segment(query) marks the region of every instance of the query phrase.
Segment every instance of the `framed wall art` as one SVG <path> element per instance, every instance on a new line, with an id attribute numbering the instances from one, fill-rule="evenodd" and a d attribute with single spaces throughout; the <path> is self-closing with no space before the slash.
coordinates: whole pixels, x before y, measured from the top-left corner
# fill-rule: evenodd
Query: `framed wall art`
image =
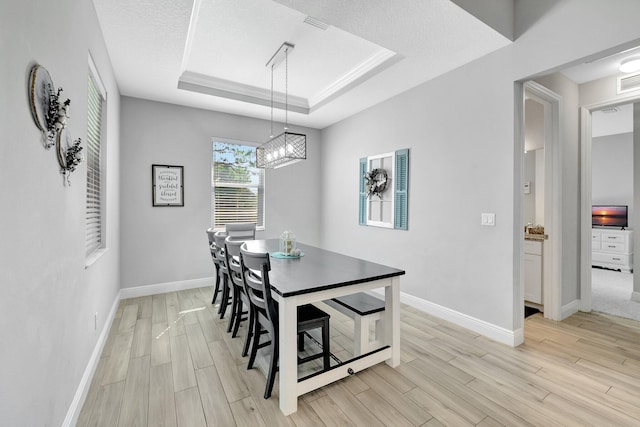
<path id="1" fill-rule="evenodd" d="M 161 206 L 167 207 L 176 206 L 184 207 L 183 166 L 159 165 L 152 165 L 152 203 L 154 207 Z"/>

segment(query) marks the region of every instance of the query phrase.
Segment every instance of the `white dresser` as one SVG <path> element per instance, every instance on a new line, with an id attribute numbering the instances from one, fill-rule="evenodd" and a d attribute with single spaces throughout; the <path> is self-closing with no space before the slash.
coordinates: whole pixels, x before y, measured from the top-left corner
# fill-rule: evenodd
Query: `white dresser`
<path id="1" fill-rule="evenodd" d="M 629 272 L 633 270 L 633 230 L 620 230 L 605 228 L 592 228 L 592 265 L 601 267 Z"/>

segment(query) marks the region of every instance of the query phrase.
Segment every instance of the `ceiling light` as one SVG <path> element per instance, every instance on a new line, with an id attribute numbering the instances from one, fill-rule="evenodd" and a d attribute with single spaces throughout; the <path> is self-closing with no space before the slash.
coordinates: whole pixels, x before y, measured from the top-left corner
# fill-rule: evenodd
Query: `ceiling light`
<path id="1" fill-rule="evenodd" d="M 297 133 L 288 132 L 288 52 L 294 48 L 293 44 L 286 42 L 282 45 L 271 58 L 267 64 L 271 69 L 271 131 L 269 140 L 257 148 L 256 152 L 257 162 L 257 167 L 262 168 L 277 168 L 292 164 L 302 160 L 306 159 L 306 135 Z M 285 65 L 285 121 L 284 132 L 274 137 L 273 132 L 273 76 L 274 68 L 278 66 L 284 59 Z"/>
<path id="2" fill-rule="evenodd" d="M 621 61 L 619 68 L 620 71 L 624 73 L 629 73 L 633 72 L 638 71 L 640 70 L 640 56 L 635 56 L 633 57 L 627 58 Z"/>

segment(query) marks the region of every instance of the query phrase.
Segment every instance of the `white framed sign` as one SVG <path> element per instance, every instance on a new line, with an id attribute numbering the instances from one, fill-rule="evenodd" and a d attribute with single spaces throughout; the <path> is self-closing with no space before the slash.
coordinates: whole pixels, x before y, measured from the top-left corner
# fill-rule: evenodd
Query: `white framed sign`
<path id="1" fill-rule="evenodd" d="M 161 165 L 152 165 L 152 202 L 153 206 L 163 206 L 167 207 L 174 206 L 184 206 L 183 168 L 183 166 Z"/>

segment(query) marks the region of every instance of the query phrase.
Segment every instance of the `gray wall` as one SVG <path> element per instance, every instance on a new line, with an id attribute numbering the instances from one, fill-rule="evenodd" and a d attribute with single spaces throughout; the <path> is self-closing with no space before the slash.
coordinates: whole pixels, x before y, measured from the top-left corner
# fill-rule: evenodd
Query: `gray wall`
<path id="1" fill-rule="evenodd" d="M 119 289 L 119 105 L 119 96 L 92 2 L 84 0 L 68 0 L 59 2 L 35 1 L 0 1 L 0 75 L 2 79 L 2 101 L 0 105 L 0 127 L 3 133 L 0 149 L 0 180 L 2 184 L 2 203 L 0 211 L 0 311 L 2 315 L 0 362 L 0 424 L 10 426 L 57 426 L 62 424 Z M 108 92 L 106 142 L 106 228 L 107 252 L 85 270 L 85 212 L 86 166 L 83 162 L 71 176 L 71 187 L 63 186 L 55 150 L 44 150 L 41 136 L 32 119 L 27 94 L 27 82 L 31 66 L 38 62 L 48 69 L 55 85 L 64 89 L 63 96 L 71 101 L 68 129 L 74 139 L 79 137 L 86 142 L 88 58 L 90 50 Z M 94 315 L 98 312 L 98 326 L 94 330 Z"/>
<path id="2" fill-rule="evenodd" d="M 123 208 L 121 214 L 121 282 L 123 288 L 212 277 L 214 270 L 207 247 L 206 229 L 211 226 L 210 192 L 212 151 L 212 136 L 251 142 L 264 142 L 269 136 L 269 122 L 261 120 L 127 97 L 122 97 L 121 137 L 124 149 L 121 153 L 121 195 Z M 299 240 L 311 244 L 319 244 L 320 222 L 320 168 L 319 131 L 306 128 L 292 127 L 292 131 L 307 134 L 307 160 L 281 169 L 267 171 L 265 179 L 266 230 L 257 234 L 259 238 L 277 237 L 285 230 L 292 230 Z M 167 164 L 184 166 L 184 207 L 152 207 L 151 194 L 151 164 Z M 274 129 L 281 129 L 281 125 L 274 125 Z"/>
<path id="3" fill-rule="evenodd" d="M 512 45 L 464 66 L 323 130 L 322 177 L 343 175 L 344 185 L 324 185 L 322 212 L 324 234 L 322 244 L 327 248 L 404 268 L 408 274 L 402 278 L 402 291 L 497 326 L 512 330 L 522 326 L 522 320 L 514 314 L 514 266 L 520 262 L 520 255 L 514 252 L 514 238 L 521 238 L 514 209 L 514 172 L 520 168 L 513 162 L 523 156 L 514 152 L 514 82 L 632 39 L 640 37 L 640 29 L 629 14 L 639 13 L 640 3 L 628 1 L 617 3 L 618 9 L 596 2 L 588 2 L 589 10 L 584 10 L 585 3 L 575 0 L 555 2 L 516 2 L 518 40 Z M 358 157 L 410 147 L 409 232 L 357 226 Z M 563 209 L 563 274 L 562 305 L 578 298 L 579 211 L 578 206 L 578 89 L 554 76 L 548 86 L 557 85 L 565 98 L 563 115 L 567 125 L 562 131 Z M 496 227 L 481 227 L 481 212 L 496 212 Z M 595 27 L 606 29 L 595 40 L 590 29 Z"/>

